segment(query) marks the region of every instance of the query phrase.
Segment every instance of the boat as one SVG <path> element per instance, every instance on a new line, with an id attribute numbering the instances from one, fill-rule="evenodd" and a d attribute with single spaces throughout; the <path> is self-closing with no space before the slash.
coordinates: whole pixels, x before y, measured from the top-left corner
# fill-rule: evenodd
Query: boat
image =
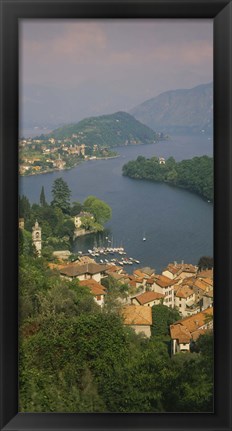
<path id="1" fill-rule="evenodd" d="M 146 237 L 144 235 L 143 240 L 144 241 L 146 241 Z"/>

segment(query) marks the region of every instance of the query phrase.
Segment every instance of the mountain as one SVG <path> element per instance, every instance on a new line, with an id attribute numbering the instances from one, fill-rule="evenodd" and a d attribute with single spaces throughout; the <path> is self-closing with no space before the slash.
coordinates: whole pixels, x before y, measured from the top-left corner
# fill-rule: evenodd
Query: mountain
<path id="1" fill-rule="evenodd" d="M 115 146 L 145 143 L 152 143 L 157 140 L 157 135 L 152 129 L 141 123 L 128 113 L 122 111 L 113 114 L 87 118 L 75 124 L 69 124 L 56 129 L 47 136 L 53 137 L 58 139 L 62 139 L 74 136 L 82 143 L 92 147 L 94 145 L 114 147 Z"/>
<path id="2" fill-rule="evenodd" d="M 135 118 L 154 130 L 165 133 L 172 134 L 193 134 L 204 133 L 213 135 L 213 83 L 199 85 L 191 89 L 182 89 L 169 91 L 162 93 L 156 97 L 148 100 L 132 109 L 130 112 Z"/>

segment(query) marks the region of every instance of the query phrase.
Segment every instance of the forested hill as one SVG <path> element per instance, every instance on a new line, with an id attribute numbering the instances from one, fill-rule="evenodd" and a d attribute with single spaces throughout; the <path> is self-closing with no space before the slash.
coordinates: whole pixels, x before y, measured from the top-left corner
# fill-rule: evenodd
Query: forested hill
<path id="1" fill-rule="evenodd" d="M 125 145 L 154 143 L 157 139 L 157 136 L 155 132 L 145 125 L 141 123 L 128 113 L 122 112 L 118 112 L 113 114 L 87 118 L 79 122 L 80 123 L 66 125 L 53 131 L 49 136 L 54 138 L 61 139 L 72 137 L 74 135 L 80 143 L 90 146 L 96 145 L 103 146 L 111 146 L 109 147 Z"/>
<path id="2" fill-rule="evenodd" d="M 139 105 L 130 111 L 131 114 L 135 116 L 135 118 L 158 132 L 161 132 L 171 134 L 195 134 L 204 133 L 212 136 L 213 128 L 213 83 L 206 84 L 200 85 L 191 89 L 182 89 L 167 91 Z"/>
<path id="3" fill-rule="evenodd" d="M 190 160 L 184 160 L 180 162 L 176 162 L 173 156 L 166 160 L 165 164 L 160 164 L 160 160 L 156 157 L 149 159 L 140 156 L 134 161 L 129 162 L 123 166 L 123 175 L 138 179 L 145 179 L 153 181 L 164 182 L 177 186 L 185 188 L 197 193 L 208 200 L 213 201 L 213 158 L 205 155 L 200 157 L 195 157 Z"/>

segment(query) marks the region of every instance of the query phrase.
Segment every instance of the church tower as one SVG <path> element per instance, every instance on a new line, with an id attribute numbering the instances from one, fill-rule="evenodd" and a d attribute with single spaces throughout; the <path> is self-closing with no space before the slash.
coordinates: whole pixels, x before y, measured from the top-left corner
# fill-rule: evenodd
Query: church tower
<path id="1" fill-rule="evenodd" d="M 42 244 L 41 231 L 41 227 L 39 225 L 38 221 L 36 220 L 35 224 L 32 228 L 32 241 L 35 247 L 37 253 L 39 258 L 41 255 Z"/>

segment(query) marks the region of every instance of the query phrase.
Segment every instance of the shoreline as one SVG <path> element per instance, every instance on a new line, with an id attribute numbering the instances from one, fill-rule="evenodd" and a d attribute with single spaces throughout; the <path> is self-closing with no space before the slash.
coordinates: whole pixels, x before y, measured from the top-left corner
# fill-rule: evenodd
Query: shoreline
<path id="1" fill-rule="evenodd" d="M 105 160 L 117 158 L 121 157 L 120 153 L 119 155 L 115 155 L 115 156 L 90 158 L 83 160 L 79 162 L 73 166 L 72 167 L 56 168 L 50 170 L 50 169 L 39 172 L 32 173 L 26 174 L 19 174 L 20 177 L 26 177 L 39 175 L 56 172 L 59 171 L 63 171 L 72 169 L 78 166 L 84 162 L 99 160 Z"/>

